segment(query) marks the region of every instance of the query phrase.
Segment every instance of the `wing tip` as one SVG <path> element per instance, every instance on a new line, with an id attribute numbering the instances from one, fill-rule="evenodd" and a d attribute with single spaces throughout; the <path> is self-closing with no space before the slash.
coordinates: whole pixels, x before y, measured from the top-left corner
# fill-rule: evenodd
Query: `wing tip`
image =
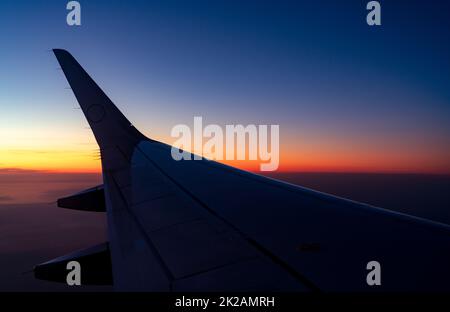
<path id="1" fill-rule="evenodd" d="M 71 54 L 71 53 L 64 49 L 58 48 L 51 49 L 58 60 L 66 59 L 74 59 L 74 58 Z"/>
<path id="2" fill-rule="evenodd" d="M 62 53 L 70 54 L 67 50 L 59 48 L 53 48 L 52 51 L 56 54 L 64 54 Z"/>

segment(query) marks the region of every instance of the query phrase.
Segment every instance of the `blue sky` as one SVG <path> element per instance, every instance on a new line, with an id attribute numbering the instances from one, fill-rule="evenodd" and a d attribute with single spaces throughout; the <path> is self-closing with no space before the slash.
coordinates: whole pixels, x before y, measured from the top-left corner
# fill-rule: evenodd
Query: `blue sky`
<path id="1" fill-rule="evenodd" d="M 0 31 L 2 40 L 0 52 L 0 104 L 3 110 L 0 119 L 0 146 L 4 151 L 45 149 L 74 152 L 79 145 L 95 146 L 80 112 L 72 109 L 76 104 L 64 78 L 50 49 L 61 48 L 69 50 L 87 70 L 117 105 L 145 134 L 167 141 L 171 127 L 178 123 L 191 123 L 193 115 L 201 115 L 209 123 L 280 124 L 282 149 L 291 163 L 299 155 L 298 169 L 309 166 L 313 155 L 321 155 L 331 168 L 339 168 L 336 158 L 346 169 L 358 154 L 367 161 L 357 161 L 361 169 L 373 166 L 375 152 L 380 154 L 381 165 L 376 165 L 377 170 L 436 171 L 431 163 L 450 173 L 450 167 L 445 161 L 450 155 L 450 3 L 443 1 L 382 1 L 382 27 L 369 27 L 366 23 L 366 1 L 80 1 L 82 9 L 82 26 L 72 28 L 66 24 L 66 1 L 39 1 L 1 1 Z"/>

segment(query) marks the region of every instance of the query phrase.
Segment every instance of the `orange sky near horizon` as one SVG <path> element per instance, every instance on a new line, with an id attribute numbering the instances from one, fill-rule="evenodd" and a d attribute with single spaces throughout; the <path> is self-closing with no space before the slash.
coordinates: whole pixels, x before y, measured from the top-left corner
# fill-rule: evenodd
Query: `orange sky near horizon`
<path id="1" fill-rule="evenodd" d="M 426 153 L 413 146 L 408 149 L 395 148 L 381 151 L 377 150 L 378 145 L 372 147 L 357 145 L 340 146 L 334 142 L 319 142 L 315 141 L 296 144 L 292 142 L 280 146 L 280 159 L 277 171 L 282 172 L 357 172 L 380 173 L 415 173 L 450 174 L 449 161 L 450 153 L 444 150 L 428 150 Z M 0 170 L 9 168 L 58 172 L 101 172 L 101 167 L 98 152 L 98 148 L 91 134 L 84 134 L 85 138 L 73 137 L 63 138 L 53 132 L 46 141 L 37 133 L 36 137 L 29 140 L 16 139 L 14 144 L 0 146 Z M 246 170 L 259 172 L 261 161 L 235 161 L 220 161 L 220 162 Z M 171 144 L 176 139 L 170 138 L 155 138 Z M 48 135 L 48 133 L 41 133 L 41 135 Z"/>

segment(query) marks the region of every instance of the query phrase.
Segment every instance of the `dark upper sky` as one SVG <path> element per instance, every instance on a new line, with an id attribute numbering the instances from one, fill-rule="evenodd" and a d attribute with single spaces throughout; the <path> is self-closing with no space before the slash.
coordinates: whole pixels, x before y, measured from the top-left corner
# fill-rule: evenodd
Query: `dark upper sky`
<path id="1" fill-rule="evenodd" d="M 382 1 L 382 27 L 369 27 L 366 23 L 366 1 L 109 1 L 89 0 L 80 1 L 82 9 L 82 26 L 70 27 L 66 25 L 66 1 L 36 1 L 1 1 L 0 6 L 0 103 L 2 110 L 0 117 L 0 167 L 69 169 L 77 152 L 78 170 L 94 168 L 99 164 L 87 156 L 95 147 L 79 111 L 71 110 L 76 103 L 61 72 L 55 70 L 58 66 L 49 48 L 65 48 L 71 52 L 104 89 L 111 98 L 144 133 L 169 142 L 170 129 L 177 123 L 191 123 L 194 115 L 202 115 L 206 123 L 280 124 L 281 137 L 281 168 L 300 170 L 406 171 L 449 172 L 450 140 L 450 1 Z M 57 153 L 57 160 L 50 164 L 36 156 L 36 152 Z"/>

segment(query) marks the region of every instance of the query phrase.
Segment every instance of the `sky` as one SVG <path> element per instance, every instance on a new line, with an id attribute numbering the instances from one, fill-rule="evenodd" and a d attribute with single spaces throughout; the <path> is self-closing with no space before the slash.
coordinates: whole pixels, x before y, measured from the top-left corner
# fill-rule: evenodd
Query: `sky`
<path id="1" fill-rule="evenodd" d="M 445 1 L 381 1 L 382 26 L 370 27 L 366 24 L 366 1 L 232 1 L 151 1 L 81 0 L 81 26 L 67 26 L 65 0 L 6 1 L 0 1 L 0 170 L 38 170 L 72 172 L 99 172 L 100 168 L 95 141 L 53 54 L 51 48 L 64 48 L 71 52 L 133 124 L 149 137 L 169 143 L 174 143 L 169 131 L 177 124 L 193 124 L 193 116 L 202 116 L 205 124 L 278 124 L 280 128 L 280 171 L 305 171 L 450 173 L 450 3 Z"/>

